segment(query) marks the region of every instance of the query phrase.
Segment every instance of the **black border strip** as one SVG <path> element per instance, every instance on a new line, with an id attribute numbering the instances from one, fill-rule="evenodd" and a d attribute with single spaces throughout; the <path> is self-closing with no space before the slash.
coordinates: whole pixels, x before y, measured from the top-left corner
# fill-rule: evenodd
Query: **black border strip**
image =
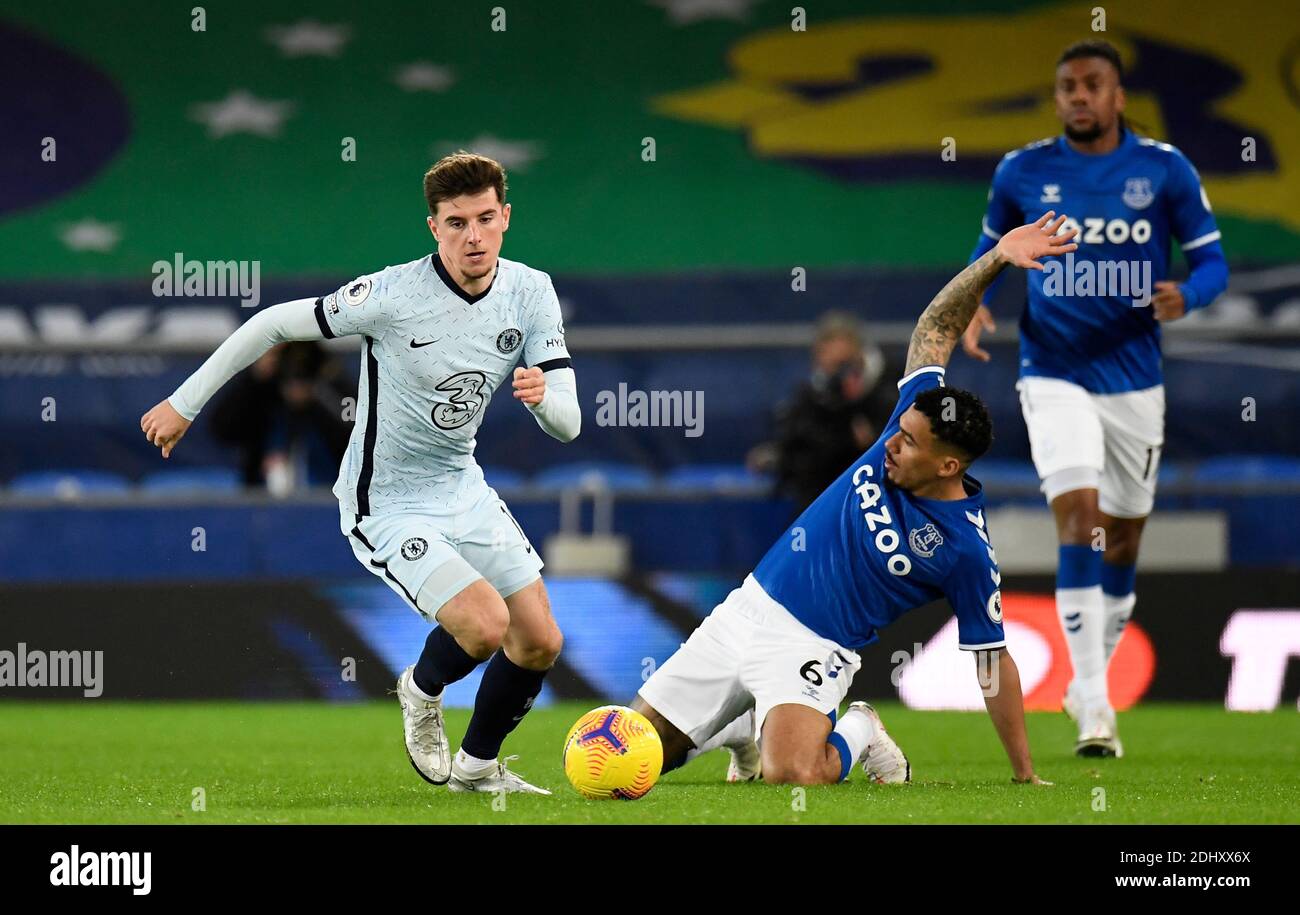
<path id="1" fill-rule="evenodd" d="M 362 465 L 356 485 L 356 497 L 358 512 L 362 515 L 370 515 L 369 489 L 373 474 L 374 454 L 377 432 L 378 364 L 373 352 L 373 338 L 366 336 L 366 361 L 368 401 L 366 427 L 364 434 L 363 456 Z"/>
<path id="2" fill-rule="evenodd" d="M 336 337 L 330 328 L 325 318 L 323 304 L 323 297 L 318 297 L 315 304 L 314 311 L 315 318 L 319 328 L 326 339 L 332 339 Z"/>

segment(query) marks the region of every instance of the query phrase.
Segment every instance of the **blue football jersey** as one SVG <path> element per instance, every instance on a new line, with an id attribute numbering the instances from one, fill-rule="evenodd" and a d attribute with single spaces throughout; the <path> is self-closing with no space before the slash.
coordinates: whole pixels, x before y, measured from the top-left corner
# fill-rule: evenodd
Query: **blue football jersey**
<path id="1" fill-rule="evenodd" d="M 1035 220 L 1049 210 L 1068 217 L 1061 231 L 1078 228 L 1076 253 L 1042 260 L 1046 271 L 1028 271 L 1028 299 L 1020 321 L 1020 374 L 1065 379 L 1100 394 L 1142 390 L 1162 383 L 1159 325 L 1148 302 L 1155 282 L 1169 278 L 1171 236 L 1188 252 L 1221 238 L 1197 173 L 1187 158 L 1174 146 L 1138 136 L 1125 128 L 1120 145 L 1109 154 L 1091 155 L 1075 151 L 1063 136 L 1034 143 L 1005 156 L 995 171 L 977 257 L 993 245 L 1006 231 Z"/>
<path id="2" fill-rule="evenodd" d="M 958 619 L 960 647 L 970 650 L 1004 646 L 999 570 L 986 526 L 982 486 L 968 474 L 964 480 L 967 497 L 952 501 L 918 498 L 890 483 L 885 473 L 885 442 L 898 431 L 900 418 L 921 391 L 942 386 L 944 370 L 936 365 L 918 369 L 899 381 L 900 398 L 880 438 L 796 519 L 781 539 L 767 552 L 752 574 L 765 591 L 812 631 L 853 650 L 877 640 L 876 632 L 907 611 L 946 596 Z"/>

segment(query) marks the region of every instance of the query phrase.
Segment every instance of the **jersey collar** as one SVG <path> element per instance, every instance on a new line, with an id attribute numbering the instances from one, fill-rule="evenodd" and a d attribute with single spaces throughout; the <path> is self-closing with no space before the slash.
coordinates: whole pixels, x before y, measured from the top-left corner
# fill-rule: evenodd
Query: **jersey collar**
<path id="1" fill-rule="evenodd" d="M 492 280 L 487 289 L 477 294 L 467 293 L 450 275 L 446 270 L 437 251 L 430 254 L 432 266 L 443 283 L 448 289 L 469 304 L 474 304 L 486 297 L 492 290 L 500 270 L 500 261 L 499 256 Z"/>
<path id="2" fill-rule="evenodd" d="M 1058 138 L 1057 143 L 1058 148 L 1067 155 L 1080 160 L 1093 161 L 1103 161 L 1124 151 L 1136 144 L 1136 136 L 1131 129 L 1121 125 L 1121 140 L 1115 149 L 1108 153 L 1100 154 L 1092 154 L 1082 153 L 1074 149 L 1069 143 L 1063 132 Z"/>
<path id="3" fill-rule="evenodd" d="M 923 503 L 928 506 L 933 505 L 955 508 L 968 508 L 982 500 L 983 494 L 983 484 L 967 472 L 963 476 L 962 483 L 966 494 L 963 498 L 951 500 L 912 496 L 909 492 L 908 497 L 914 502 Z"/>

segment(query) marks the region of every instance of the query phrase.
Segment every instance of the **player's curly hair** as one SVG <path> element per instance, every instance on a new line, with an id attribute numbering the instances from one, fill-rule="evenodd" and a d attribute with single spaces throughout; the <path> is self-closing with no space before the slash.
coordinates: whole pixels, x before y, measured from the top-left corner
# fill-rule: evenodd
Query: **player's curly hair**
<path id="1" fill-rule="evenodd" d="M 993 440 L 992 425 L 986 406 L 975 394 L 962 389 L 944 386 L 925 390 L 918 395 L 914 402 L 915 408 L 929 419 L 932 433 L 939 440 L 952 447 L 967 466 L 987 452 Z"/>
<path id="2" fill-rule="evenodd" d="M 1113 65 L 1122 84 L 1124 75 L 1122 60 L 1118 50 L 1109 42 L 1103 39 L 1090 39 L 1073 43 L 1064 49 L 1057 62 L 1057 66 L 1072 60 L 1092 57 L 1104 59 Z"/>
<path id="3" fill-rule="evenodd" d="M 506 201 L 507 181 L 505 170 L 499 162 L 491 158 L 461 150 L 442 158 L 425 173 L 423 181 L 424 195 L 431 215 L 436 217 L 437 203 L 463 195 L 476 195 L 490 188 L 495 189 L 499 202 L 504 205 Z"/>

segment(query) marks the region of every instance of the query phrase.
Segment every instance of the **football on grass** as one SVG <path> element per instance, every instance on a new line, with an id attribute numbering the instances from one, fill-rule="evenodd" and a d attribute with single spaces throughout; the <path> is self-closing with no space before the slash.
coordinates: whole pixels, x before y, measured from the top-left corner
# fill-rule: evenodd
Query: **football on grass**
<path id="1" fill-rule="evenodd" d="M 563 750 L 563 763 L 566 776 L 577 791 L 587 798 L 632 800 L 642 797 L 654 786 L 662 770 L 663 752 L 660 737 L 647 718 L 628 707 L 610 705 L 597 708 L 584 714 L 569 731 Z"/>

